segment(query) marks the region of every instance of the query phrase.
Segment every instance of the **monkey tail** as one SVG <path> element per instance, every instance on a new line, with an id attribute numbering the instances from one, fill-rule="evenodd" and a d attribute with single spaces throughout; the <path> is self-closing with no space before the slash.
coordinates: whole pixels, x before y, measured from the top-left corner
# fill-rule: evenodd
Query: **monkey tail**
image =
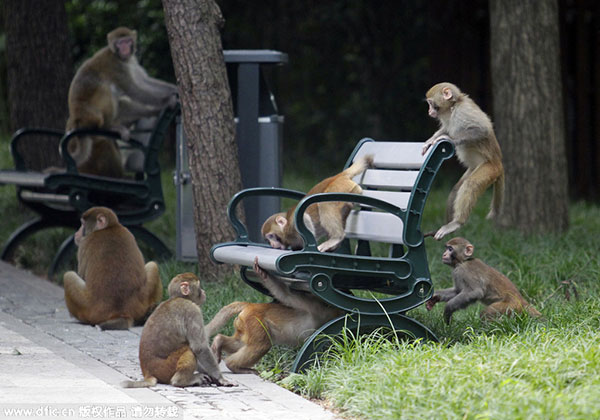
<path id="1" fill-rule="evenodd" d="M 360 174 L 369 168 L 373 168 L 374 156 L 371 154 L 360 157 L 351 166 L 344 170 L 344 174 L 350 178 L 352 178 Z"/>
<path id="2" fill-rule="evenodd" d="M 493 185 L 493 194 L 492 201 L 490 206 L 490 210 L 487 216 L 487 219 L 492 219 L 496 217 L 500 213 L 502 205 L 504 199 L 505 179 L 503 171 Z"/>
<path id="3" fill-rule="evenodd" d="M 237 315 L 244 310 L 249 303 L 237 301 L 223 307 L 215 316 L 205 327 L 207 337 L 211 337 L 223 328 L 229 321 L 232 317 Z"/>
<path id="4" fill-rule="evenodd" d="M 133 381 L 129 380 L 123 381 L 120 383 L 121 387 L 126 388 L 143 388 L 155 386 L 157 383 L 157 378 L 153 376 L 148 377 L 141 381 Z"/>

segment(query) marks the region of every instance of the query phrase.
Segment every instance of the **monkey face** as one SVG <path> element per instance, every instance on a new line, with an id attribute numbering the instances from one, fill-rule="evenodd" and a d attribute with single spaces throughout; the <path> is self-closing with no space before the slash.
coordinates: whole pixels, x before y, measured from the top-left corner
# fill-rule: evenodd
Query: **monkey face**
<path id="1" fill-rule="evenodd" d="M 428 115 L 433 118 L 437 118 L 438 116 L 439 106 L 435 104 L 434 100 L 432 99 L 427 99 L 428 107 Z"/>
<path id="2" fill-rule="evenodd" d="M 454 266 L 456 262 L 456 250 L 450 245 L 446 245 L 446 249 L 443 254 L 442 257 L 442 262 L 447 265 Z"/>

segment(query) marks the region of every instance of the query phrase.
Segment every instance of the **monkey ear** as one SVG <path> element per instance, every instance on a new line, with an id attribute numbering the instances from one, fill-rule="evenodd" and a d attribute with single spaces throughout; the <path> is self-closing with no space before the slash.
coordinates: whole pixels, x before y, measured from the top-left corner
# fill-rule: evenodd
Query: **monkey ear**
<path id="1" fill-rule="evenodd" d="M 190 291 L 189 282 L 181 282 L 180 285 L 180 290 L 182 295 L 185 296 L 189 295 L 190 293 Z"/>
<path id="2" fill-rule="evenodd" d="M 285 217 L 281 216 L 277 216 L 275 220 L 276 223 L 282 228 L 284 228 L 285 227 L 287 223 L 287 219 Z"/>
<path id="3" fill-rule="evenodd" d="M 452 99 L 453 95 L 452 90 L 448 87 L 446 87 L 442 89 L 442 93 L 443 97 L 445 100 L 449 100 Z"/>
<path id="4" fill-rule="evenodd" d="M 474 250 L 474 246 L 471 244 L 467 244 L 464 252 L 466 257 L 470 257 L 473 256 Z"/>
<path id="5" fill-rule="evenodd" d="M 103 214 L 99 214 L 96 221 L 96 230 L 104 229 L 107 225 L 107 219 Z"/>

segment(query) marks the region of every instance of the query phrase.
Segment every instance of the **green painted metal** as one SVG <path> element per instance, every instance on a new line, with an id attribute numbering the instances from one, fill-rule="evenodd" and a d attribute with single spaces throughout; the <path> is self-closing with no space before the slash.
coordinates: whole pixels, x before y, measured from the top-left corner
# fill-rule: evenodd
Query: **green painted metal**
<path id="1" fill-rule="evenodd" d="M 323 353 L 340 334 L 344 330 L 348 330 L 356 336 L 359 334 L 369 333 L 376 329 L 389 329 L 395 331 L 399 339 L 417 339 L 435 341 L 439 341 L 434 333 L 426 327 L 417 321 L 401 314 L 382 314 L 376 315 L 354 314 L 349 314 L 330 321 L 312 334 L 304 343 L 298 353 L 292 368 L 293 372 L 302 372 L 310 368 L 316 357 Z"/>
<path id="2" fill-rule="evenodd" d="M 294 370 L 302 369 L 315 352 L 322 350 L 317 343 L 317 338 L 322 335 L 335 335 L 348 325 L 348 319 L 359 318 L 363 327 L 389 326 L 391 321 L 395 329 L 406 331 L 418 338 L 437 340 L 435 335 L 421 324 L 404 315 L 405 312 L 418 306 L 427 301 L 434 294 L 421 227 L 421 219 L 428 195 L 435 177 L 443 162 L 454 155 L 454 146 L 448 141 L 442 141 L 434 145 L 421 167 L 411 193 L 406 210 L 382 200 L 357 194 L 333 193 L 316 194 L 306 197 L 298 191 L 273 188 L 255 188 L 242 191 L 233 197 L 228 208 L 228 216 L 238 235 L 234 242 L 214 245 L 211 253 L 221 246 L 242 245 L 262 245 L 249 242 L 246 228 L 236 215 L 239 204 L 245 197 L 267 194 L 300 199 L 294 213 L 294 220 L 298 231 L 304 241 L 304 249 L 282 255 L 276 260 L 277 272 L 271 273 L 276 276 L 306 279 L 311 292 L 325 301 L 351 314 L 351 318 L 343 317 L 325 325 L 306 341 L 297 358 Z M 327 201 L 344 201 L 362 204 L 393 215 L 401 219 L 404 225 L 403 238 L 404 245 L 395 245 L 389 257 L 372 257 L 368 242 L 359 243 L 360 252 L 351 255 L 347 239 L 336 252 L 325 253 L 319 252 L 317 240 L 304 223 L 303 214 L 310 205 Z M 361 147 L 373 139 L 364 139 L 359 142 L 346 163 L 346 168 L 350 165 Z M 385 294 L 384 298 L 373 294 L 369 297 L 357 296 L 349 290 L 368 290 Z M 242 270 L 242 278 L 262 293 L 269 292 L 248 279 L 245 266 Z M 358 321 L 352 321 L 353 328 L 358 327 Z"/>

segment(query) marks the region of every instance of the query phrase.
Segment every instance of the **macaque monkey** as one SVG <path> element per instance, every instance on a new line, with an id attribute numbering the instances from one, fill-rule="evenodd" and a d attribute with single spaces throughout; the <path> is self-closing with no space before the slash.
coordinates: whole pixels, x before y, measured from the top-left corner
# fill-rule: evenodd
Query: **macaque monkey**
<path id="1" fill-rule="evenodd" d="M 124 141 L 129 139 L 128 127 L 140 118 L 158 115 L 165 106 L 174 106 L 177 100 L 177 89 L 175 85 L 150 77 L 136 59 L 135 55 L 137 32 L 124 27 L 119 27 L 110 32 L 107 36 L 108 45 L 84 62 L 75 75 L 71 84 L 68 97 L 69 117 L 66 127 L 67 131 L 78 128 L 99 128 L 118 131 Z M 76 162 L 80 172 L 111 176 L 117 174 L 124 174 L 118 149 L 112 139 L 87 136 L 73 139 L 69 144 L 69 150 Z M 100 159 L 106 159 L 104 166 L 99 167 L 93 162 Z"/>
<path id="2" fill-rule="evenodd" d="M 66 305 L 71 315 L 83 323 L 97 325 L 103 329 L 128 329 L 136 322 L 143 321 L 150 310 L 162 300 L 163 291 L 156 263 L 150 262 L 145 265 L 142 254 L 131 232 L 120 224 L 115 213 L 107 207 L 93 207 L 84 212 L 81 219 L 81 226 L 75 235 L 75 242 L 78 246 L 78 272 L 69 271 L 64 274 L 64 291 Z"/>
<path id="3" fill-rule="evenodd" d="M 425 306 L 430 311 L 437 302 L 447 302 L 444 311 L 444 321 L 449 324 L 453 313 L 477 301 L 481 302 L 487 306 L 480 314 L 483 319 L 490 319 L 504 314 L 510 315 L 515 312 L 520 313 L 526 310 L 532 317 L 540 317 L 540 313 L 524 299 L 515 286 L 507 277 L 478 259 L 473 257 L 474 247 L 470 242 L 463 238 L 458 237 L 452 239 L 446 243 L 446 249 L 442 257 L 442 262 L 454 268 L 452 274 L 454 287 L 437 291 Z"/>
<path id="4" fill-rule="evenodd" d="M 309 206 L 304 214 L 304 221 L 307 227 L 318 239 L 323 236 L 327 236 L 327 240 L 318 246 L 319 251 L 326 252 L 335 250 L 345 238 L 345 222 L 354 204 L 347 202 L 321 202 Z M 296 229 L 293 218 L 296 207 L 295 205 L 286 212 L 278 213 L 271 216 L 265 221 L 262 227 L 262 235 L 270 243 L 271 247 L 283 250 L 289 248 L 296 250 L 303 248 L 303 240 Z M 336 192 L 362 194 L 362 189 L 352 178 L 362 173 L 373 164 L 373 155 L 366 155 L 356 161 L 344 171 L 334 176 L 325 179 L 310 189 L 306 196 L 322 193 L 329 193 Z"/>
<path id="5" fill-rule="evenodd" d="M 218 364 L 209 346 L 205 331 L 201 306 L 207 298 L 200 284 L 200 280 L 192 273 L 182 273 L 173 278 L 168 287 L 169 299 L 159 305 L 144 325 L 139 346 L 139 358 L 144 381 L 123 381 L 120 386 L 128 388 L 150 387 L 160 383 L 181 387 L 201 385 L 233 386 L 222 377 Z"/>
<path id="6" fill-rule="evenodd" d="M 254 270 L 259 276 L 262 283 L 279 303 L 260 303 L 234 302 L 222 308 L 207 326 L 207 332 L 209 336 L 219 331 L 233 316 L 238 315 L 234 322 L 235 333 L 232 337 L 219 334 L 214 338 L 211 348 L 218 360 L 226 353 L 225 364 L 233 373 L 256 373 L 253 367 L 270 349 L 274 344 L 294 347 L 300 344 L 316 330 L 327 322 L 342 315 L 342 311 L 326 304 L 311 294 L 293 290 L 275 279 L 259 267 L 257 257 L 254 262 Z"/>
<path id="7" fill-rule="evenodd" d="M 481 195 L 491 184 L 495 188 L 488 219 L 496 216 L 500 210 L 504 191 L 504 171 L 502 163 L 502 154 L 489 117 L 470 98 L 451 83 L 440 83 L 432 87 L 426 94 L 429 116 L 438 119 L 441 127 L 424 144 L 423 155 L 432 146 L 441 140 L 449 140 L 454 144 L 457 157 L 467 170 L 453 188 L 448 198 L 446 214 L 447 223 L 435 233 L 434 238 L 438 240 L 461 227 L 467 220 L 473 207 Z"/>

